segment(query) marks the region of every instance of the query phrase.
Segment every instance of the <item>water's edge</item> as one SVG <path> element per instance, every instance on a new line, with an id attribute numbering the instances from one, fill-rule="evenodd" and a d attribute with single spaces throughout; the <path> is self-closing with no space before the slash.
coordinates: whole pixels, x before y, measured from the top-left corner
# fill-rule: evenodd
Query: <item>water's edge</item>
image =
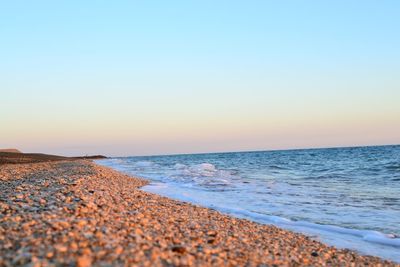
<path id="1" fill-rule="evenodd" d="M 316 240 L 331 246 L 341 249 L 351 249 L 363 255 L 369 255 L 378 257 L 400 263 L 400 238 L 393 238 L 377 231 L 352 229 L 331 225 L 325 225 L 313 223 L 305 221 L 295 221 L 281 217 L 250 212 L 244 209 L 220 206 L 216 205 L 205 200 L 200 201 L 190 197 L 185 188 L 166 183 L 154 182 L 145 177 L 140 177 L 150 182 L 149 184 L 139 188 L 143 191 L 156 194 L 176 200 L 209 208 L 234 217 L 247 219 L 258 223 L 277 226 L 277 227 L 306 235 Z M 95 160 L 97 164 L 109 167 L 128 175 L 137 177 L 136 175 L 106 164 L 102 164 L 102 160 Z"/>
<path id="2" fill-rule="evenodd" d="M 144 191 L 156 194 L 176 200 L 186 202 L 215 210 L 233 217 L 247 219 L 258 223 L 277 226 L 277 227 L 303 234 L 328 245 L 341 249 L 351 249 L 363 255 L 377 256 L 378 257 L 400 263 L 400 238 L 390 238 L 385 234 L 375 231 L 365 230 L 361 230 L 345 228 L 333 225 L 324 225 L 303 221 L 295 221 L 280 217 L 249 212 L 239 208 L 225 207 L 212 204 L 205 201 L 197 201 L 184 194 L 174 193 L 182 190 L 180 188 L 165 184 L 152 182 L 141 188 Z M 382 249 L 377 250 L 378 246 Z"/>

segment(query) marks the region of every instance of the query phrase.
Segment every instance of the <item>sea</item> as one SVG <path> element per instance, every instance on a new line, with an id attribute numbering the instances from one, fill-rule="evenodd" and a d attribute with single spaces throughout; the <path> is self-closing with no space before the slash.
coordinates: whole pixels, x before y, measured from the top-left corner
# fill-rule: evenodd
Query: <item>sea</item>
<path id="1" fill-rule="evenodd" d="M 163 156 L 117 157 L 96 161 L 98 163 L 134 176 L 148 179 L 150 184 L 142 188 L 142 190 L 217 210 L 223 213 L 265 224 L 270 224 L 304 234 L 329 245 L 355 250 L 364 255 L 374 255 L 400 263 L 400 145 L 384 146 L 267 151 L 171 155 Z"/>

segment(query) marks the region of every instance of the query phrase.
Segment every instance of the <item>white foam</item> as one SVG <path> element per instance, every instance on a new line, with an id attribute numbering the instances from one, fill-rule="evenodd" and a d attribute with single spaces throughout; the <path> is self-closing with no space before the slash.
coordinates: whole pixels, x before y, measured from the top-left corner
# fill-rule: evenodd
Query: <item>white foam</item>
<path id="1" fill-rule="evenodd" d="M 376 231 L 352 229 L 331 225 L 325 225 L 302 221 L 295 221 L 285 218 L 277 216 L 262 214 L 235 207 L 235 208 L 213 204 L 219 202 L 211 198 L 205 192 L 197 191 L 192 191 L 189 189 L 162 183 L 152 183 L 142 188 L 142 189 L 149 192 L 155 193 L 179 200 L 189 202 L 214 209 L 241 218 L 246 218 L 261 223 L 274 225 L 315 237 L 319 240 L 339 248 L 347 248 L 355 250 L 363 254 L 377 256 L 392 260 L 400 263 L 400 238 L 395 238 L 391 235 L 387 235 Z"/>
<path id="2" fill-rule="evenodd" d="M 212 173 L 217 171 L 216 167 L 212 164 L 208 163 L 203 163 L 201 164 L 195 165 L 190 168 L 191 170 L 199 172 L 210 172 Z"/>
<path id="3" fill-rule="evenodd" d="M 186 186 L 195 186 L 199 185 L 203 186 L 220 185 L 226 185 L 231 184 L 230 180 L 233 176 L 229 171 L 221 170 L 217 169 L 215 165 L 208 163 L 204 163 L 192 165 L 189 166 L 181 163 L 177 163 L 173 166 L 173 170 L 167 173 L 165 179 L 168 179 L 168 177 L 172 177 L 174 181 L 184 181 Z"/>
<path id="4" fill-rule="evenodd" d="M 148 161 L 138 161 L 134 163 L 134 166 L 137 167 L 150 167 L 154 165 L 154 162 Z"/>
<path id="5" fill-rule="evenodd" d="M 187 169 L 187 165 L 178 163 L 177 162 L 174 166 L 174 168 L 178 170 Z"/>

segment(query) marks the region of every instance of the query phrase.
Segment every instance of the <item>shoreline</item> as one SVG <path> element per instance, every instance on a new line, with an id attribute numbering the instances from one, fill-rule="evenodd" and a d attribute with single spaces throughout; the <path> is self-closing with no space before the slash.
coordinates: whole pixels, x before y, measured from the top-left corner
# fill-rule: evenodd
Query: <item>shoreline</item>
<path id="1" fill-rule="evenodd" d="M 103 265 L 110 264 L 116 265 L 165 266 L 244 266 L 258 266 L 264 264 L 270 266 L 284 266 L 325 265 L 334 266 L 363 265 L 400 266 L 395 263 L 376 257 L 360 255 L 350 250 L 343 250 L 328 246 L 303 235 L 279 228 L 229 216 L 217 211 L 145 192 L 139 188 L 149 183 L 145 180 L 129 176 L 86 160 L 78 160 L 8 165 L 1 165 L 0 172 L 0 266 L 10 266 L 30 264 L 34 266 L 48 266 L 52 264 L 70 264 L 78 266 Z"/>

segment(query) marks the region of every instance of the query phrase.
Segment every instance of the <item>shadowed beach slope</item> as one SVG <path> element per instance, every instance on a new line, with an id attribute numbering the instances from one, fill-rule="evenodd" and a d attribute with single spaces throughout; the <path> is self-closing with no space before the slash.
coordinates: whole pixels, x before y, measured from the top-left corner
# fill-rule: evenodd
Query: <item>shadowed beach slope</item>
<path id="1" fill-rule="evenodd" d="M 227 216 L 216 211 L 173 200 L 150 193 L 143 192 L 139 188 L 148 182 L 130 177 L 105 167 L 98 166 L 88 160 L 74 160 L 27 164 L 5 164 L 0 166 L 0 266 L 64 266 L 165 266 L 354 266 L 395 266 L 395 264 L 375 257 L 363 256 L 347 250 L 340 250 L 327 246 L 302 235 L 277 228 Z"/>
<path id="2" fill-rule="evenodd" d="M 0 149 L 0 152 L 17 153 L 22 153 L 22 152 L 16 149 L 12 148 L 8 149 Z"/>
<path id="3" fill-rule="evenodd" d="M 13 151 L 8 149 L 6 150 L 0 150 L 0 165 L 5 164 L 10 164 L 33 163 L 44 162 L 55 161 L 66 160 L 89 159 L 101 159 L 107 157 L 100 155 L 89 156 L 75 157 L 68 157 L 53 155 L 37 153 L 22 153 L 17 150 Z"/>

